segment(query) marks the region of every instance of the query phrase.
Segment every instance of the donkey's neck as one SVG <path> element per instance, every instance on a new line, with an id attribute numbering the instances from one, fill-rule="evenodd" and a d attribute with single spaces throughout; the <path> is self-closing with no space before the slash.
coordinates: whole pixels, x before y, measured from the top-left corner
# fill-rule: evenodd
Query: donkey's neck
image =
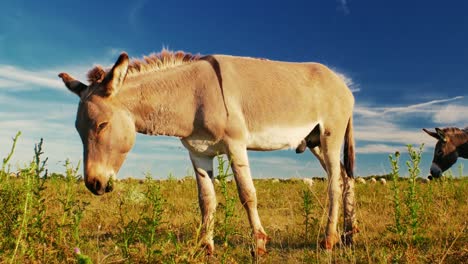
<path id="1" fill-rule="evenodd" d="M 464 143 L 457 147 L 457 151 L 460 158 L 461 157 L 467 159 L 468 159 L 468 141 Z"/>
<path id="2" fill-rule="evenodd" d="M 195 97 L 194 93 L 197 82 L 196 66 L 184 65 L 179 67 L 163 71 L 143 73 L 127 77 L 125 84 L 126 88 L 120 93 L 119 98 L 121 102 L 133 115 L 135 122 L 136 131 L 143 134 L 173 136 L 182 138 L 188 136 L 192 133 L 195 114 Z"/>
<path id="3" fill-rule="evenodd" d="M 467 128 L 461 129 L 459 131 L 453 140 L 455 145 L 457 146 L 457 150 L 459 157 L 461 157 L 467 159 L 468 159 L 468 126 Z"/>

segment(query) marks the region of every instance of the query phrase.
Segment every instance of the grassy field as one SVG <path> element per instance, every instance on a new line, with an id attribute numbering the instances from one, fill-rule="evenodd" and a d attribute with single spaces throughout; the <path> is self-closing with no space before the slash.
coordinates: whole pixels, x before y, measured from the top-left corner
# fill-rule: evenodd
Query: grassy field
<path id="1" fill-rule="evenodd" d="M 318 246 L 326 220 L 326 182 L 316 180 L 311 188 L 299 180 L 281 181 L 255 180 L 259 202 L 259 212 L 265 228 L 271 239 L 268 245 L 269 253 L 257 260 L 251 257 L 252 241 L 246 215 L 237 197 L 235 184 L 227 181 L 231 176 L 221 172 L 220 183 L 216 185 L 218 201 L 215 230 L 215 255 L 207 257 L 197 241 L 200 221 L 195 178 L 189 177 L 182 181 L 172 178 L 156 182 L 147 174 L 145 180 L 123 180 L 115 183 L 115 188 L 113 192 L 100 197 L 93 196 L 79 179 L 78 165 L 66 164 L 62 174 L 47 173 L 39 144 L 36 149 L 36 158 L 30 165 L 22 169 L 19 178 L 9 174 L 8 158 L 5 158 L 0 173 L 0 259 L 2 263 L 248 263 L 256 262 L 261 263 L 468 263 L 468 238 L 466 229 L 468 216 L 468 177 L 448 178 L 428 183 L 399 179 L 393 182 L 356 184 L 357 214 L 360 230 L 352 247 L 337 247 L 331 252 L 322 251 Z"/>

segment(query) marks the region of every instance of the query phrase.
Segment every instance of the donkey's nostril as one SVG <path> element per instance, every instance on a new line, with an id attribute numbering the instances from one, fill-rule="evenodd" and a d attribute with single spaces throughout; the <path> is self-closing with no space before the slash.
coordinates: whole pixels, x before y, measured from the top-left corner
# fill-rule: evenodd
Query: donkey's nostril
<path id="1" fill-rule="evenodd" d="M 101 189 L 102 185 L 100 181 L 98 180 L 96 180 L 94 184 L 94 188 L 96 192 L 99 192 Z"/>
<path id="2" fill-rule="evenodd" d="M 110 184 L 108 183 L 105 189 L 105 192 L 109 192 L 113 191 L 113 188 L 112 184 Z"/>
<path id="3" fill-rule="evenodd" d="M 106 192 L 109 192 L 109 188 L 107 185 L 109 184 L 104 184 L 107 182 L 96 178 L 92 179 L 89 179 L 89 177 L 86 181 L 86 186 L 93 194 L 98 195 L 102 195 Z"/>

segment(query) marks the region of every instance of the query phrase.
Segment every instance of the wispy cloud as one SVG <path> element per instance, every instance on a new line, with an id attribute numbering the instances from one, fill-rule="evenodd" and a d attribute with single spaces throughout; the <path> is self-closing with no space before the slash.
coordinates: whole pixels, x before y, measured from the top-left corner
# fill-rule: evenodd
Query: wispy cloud
<path id="1" fill-rule="evenodd" d="M 433 111 L 438 111 L 435 109 L 431 108 L 433 105 L 451 102 L 457 100 L 463 99 L 463 96 L 455 96 L 457 97 L 447 99 L 435 100 L 434 100 L 427 102 L 418 104 L 410 105 L 406 107 L 402 107 L 384 108 L 383 114 L 393 113 L 397 113 L 400 114 L 409 113 Z"/>
<path id="2" fill-rule="evenodd" d="M 433 139 L 424 135 L 421 129 L 421 123 L 410 125 L 402 121 L 408 118 L 427 120 L 431 121 L 435 124 L 446 125 L 464 124 L 468 123 L 468 117 L 464 114 L 468 112 L 468 107 L 452 103 L 459 101 L 465 97 L 457 96 L 452 98 L 433 100 L 426 102 L 406 106 L 392 107 L 374 107 L 361 105 L 357 105 L 355 109 L 355 137 L 358 142 L 357 153 L 391 153 L 398 149 L 403 149 L 408 144 L 418 145 L 421 144 L 430 145 L 433 143 Z"/>
<path id="3" fill-rule="evenodd" d="M 349 15 L 350 14 L 350 10 L 348 6 L 348 1 L 346 0 L 337 0 L 338 4 L 338 8 L 337 9 L 342 12 L 346 15 Z"/>
<path id="4" fill-rule="evenodd" d="M 410 105 L 402 107 L 369 107 L 361 105 L 357 105 L 355 109 L 355 113 L 364 117 L 387 116 L 391 115 L 408 114 L 408 113 L 415 114 L 422 114 L 420 113 L 429 114 L 434 114 L 438 112 L 443 108 L 447 108 L 446 107 L 445 103 L 447 103 L 463 99 L 465 96 L 458 96 L 451 98 L 434 100 L 422 103 Z"/>
<path id="5" fill-rule="evenodd" d="M 95 65 L 111 65 L 115 61 L 116 57 L 121 51 L 123 49 L 115 48 L 108 48 L 104 55 L 99 57 L 95 60 L 82 63 L 78 65 L 64 65 L 52 67 L 48 67 L 41 69 L 26 69 L 23 67 L 16 65 L 0 64 L 0 89 L 7 89 L 15 91 L 21 91 L 31 89 L 44 88 L 46 89 L 59 90 L 63 92 L 68 92 L 63 83 L 57 75 L 61 72 L 66 72 L 85 83 L 87 72 Z"/>
<path id="6" fill-rule="evenodd" d="M 405 149 L 405 146 L 403 145 L 396 146 L 392 145 L 384 144 L 368 144 L 362 147 L 357 146 L 357 152 L 363 154 L 373 154 L 377 153 L 388 154 L 393 153 L 396 151 L 401 151 Z"/>
<path id="7" fill-rule="evenodd" d="M 128 17 L 129 23 L 133 28 L 137 28 L 138 26 L 138 19 L 140 15 L 140 12 L 146 3 L 146 0 L 141 0 L 133 2 L 134 4 L 130 9 L 130 11 Z"/>
<path id="8" fill-rule="evenodd" d="M 0 88 L 7 87 L 13 87 L 21 85 L 17 82 L 11 80 L 5 79 L 0 78 Z"/>
<path id="9" fill-rule="evenodd" d="M 0 81 L 7 82 L 10 86 L 17 87 L 21 86 L 22 87 L 29 85 L 33 85 L 55 89 L 59 89 L 63 90 L 63 83 L 60 82 L 58 78 L 51 76 L 50 73 L 47 73 L 35 71 L 31 71 L 23 69 L 9 65 L 0 65 Z M 0 85 L 0 87 L 5 87 L 5 85 Z"/>

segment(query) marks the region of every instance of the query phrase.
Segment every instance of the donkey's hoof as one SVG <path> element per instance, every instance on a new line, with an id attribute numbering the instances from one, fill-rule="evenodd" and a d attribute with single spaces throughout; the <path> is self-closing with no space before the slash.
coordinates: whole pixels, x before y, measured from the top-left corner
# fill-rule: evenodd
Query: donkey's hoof
<path id="1" fill-rule="evenodd" d="M 334 235 L 330 235 L 326 236 L 324 240 L 321 241 L 320 245 L 322 249 L 328 250 L 332 250 L 335 244 L 339 242 L 340 240 L 339 236 L 335 234 Z"/>
<path id="2" fill-rule="evenodd" d="M 252 256 L 255 257 L 259 257 L 264 255 L 267 254 L 266 245 L 269 240 L 269 236 L 262 232 L 259 232 L 255 234 L 254 237 L 256 241 L 256 249 L 251 251 Z"/>
<path id="3" fill-rule="evenodd" d="M 261 257 L 267 255 L 268 253 L 265 248 L 257 248 L 256 250 L 252 250 L 251 253 L 252 257 L 255 258 Z"/>
<path id="4" fill-rule="evenodd" d="M 349 246 L 353 245 L 354 241 L 353 243 L 353 235 L 351 234 L 343 234 L 341 237 L 341 241 L 343 245 L 348 246 Z"/>
<path id="5" fill-rule="evenodd" d="M 354 226 L 352 230 L 345 233 L 341 236 L 341 241 L 345 246 L 349 246 L 353 245 L 354 241 L 353 240 L 353 235 L 357 233 L 359 233 L 359 228 L 355 226 Z"/>
<path id="6" fill-rule="evenodd" d="M 203 242 L 202 247 L 205 251 L 205 254 L 208 256 L 212 256 L 214 253 L 214 244 L 212 243 L 204 243 Z"/>

